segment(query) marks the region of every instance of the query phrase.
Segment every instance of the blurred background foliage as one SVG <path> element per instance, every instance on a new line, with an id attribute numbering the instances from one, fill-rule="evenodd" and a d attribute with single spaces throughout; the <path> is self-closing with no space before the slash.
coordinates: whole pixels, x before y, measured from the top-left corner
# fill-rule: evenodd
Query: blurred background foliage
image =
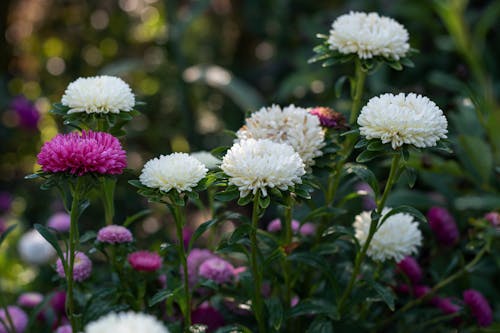
<path id="1" fill-rule="evenodd" d="M 352 10 L 375 11 L 394 18 L 404 25 L 410 33 L 410 45 L 421 52 L 412 58 L 416 67 L 400 72 L 384 67 L 368 78 L 365 99 L 384 92 L 414 92 L 426 95 L 444 110 L 450 122 L 450 135 L 456 155 L 415 154 L 411 163 L 420 172 L 416 188 L 411 191 L 402 186 L 390 199 L 390 204 L 411 204 L 424 211 L 437 201 L 455 212 L 462 224 L 477 213 L 500 208 L 498 167 L 500 160 L 500 110 L 498 104 L 499 79 L 500 27 L 497 23 L 500 11 L 500 1 L 430 0 L 373 1 L 235 0 L 162 1 L 156 0 L 3 0 L 0 4 L 2 37 L 0 41 L 0 190 L 13 196 L 13 204 L 6 217 L 12 220 L 21 220 L 26 228 L 35 223 L 43 223 L 54 212 L 62 209 L 55 193 L 41 192 L 36 184 L 23 180 L 24 176 L 37 170 L 36 155 L 41 145 L 61 131 L 68 131 L 59 120 L 48 114 L 51 104 L 59 101 L 67 85 L 78 77 L 105 74 L 120 76 L 128 82 L 139 100 L 146 102 L 142 115 L 131 121 L 124 143 L 128 154 L 129 168 L 138 171 L 147 160 L 156 155 L 177 151 L 209 150 L 232 141 L 223 129 L 237 130 L 242 124 L 246 113 L 273 103 L 306 106 L 329 106 L 346 114 L 350 106 L 347 85 L 336 96 L 335 84 L 342 75 L 352 75 L 350 65 L 322 68 L 317 64 L 311 65 L 306 62 L 313 55 L 312 48 L 318 43 L 315 34 L 328 32 L 332 21 L 338 16 Z M 117 222 L 145 207 L 146 203 L 125 185 L 117 188 Z M 138 231 L 146 239 L 165 226 L 165 213 L 147 217 Z M 85 214 L 82 224 L 102 226 L 100 206 Z M 0 261 L 0 270 L 23 283 L 20 266 L 7 270 L 4 256 Z M 19 95 L 35 113 L 27 113 L 32 121 L 22 120 L 27 114 L 19 111 Z"/>

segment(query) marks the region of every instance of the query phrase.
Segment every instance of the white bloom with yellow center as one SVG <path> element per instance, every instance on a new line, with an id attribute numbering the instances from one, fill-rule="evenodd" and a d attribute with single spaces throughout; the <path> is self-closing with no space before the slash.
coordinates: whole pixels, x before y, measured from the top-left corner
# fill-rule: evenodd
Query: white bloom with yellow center
<path id="1" fill-rule="evenodd" d="M 155 188 L 165 192 L 175 189 L 180 193 L 186 191 L 190 192 L 206 175 L 208 171 L 206 167 L 199 161 L 195 158 L 185 153 L 174 153 L 169 155 L 163 155 L 147 162 L 144 166 L 139 179 L 142 184 L 150 188 Z"/>
<path id="2" fill-rule="evenodd" d="M 108 76 L 100 76 L 84 78 L 79 78 L 69 84 L 61 100 L 62 104 L 70 108 L 68 114 L 82 112 L 89 113 L 113 113 L 128 112 L 133 110 L 135 103 L 135 98 L 128 84 L 118 77 Z"/>
<path id="3" fill-rule="evenodd" d="M 95 321 L 88 324 L 85 328 L 84 333 L 107 333 L 111 332 L 120 333 L 169 333 L 169 330 L 156 318 L 150 315 L 142 313 L 136 313 L 129 311 L 130 312 L 115 313 L 111 313 L 104 316 Z"/>
<path id="4" fill-rule="evenodd" d="M 405 27 L 393 19 L 388 17 L 380 16 L 376 13 L 351 12 L 337 18 L 333 23 L 328 42 L 330 49 L 335 50 L 343 54 L 355 54 L 362 59 L 368 59 L 378 55 L 390 59 L 398 60 L 406 55 L 410 48 L 408 41 L 409 35 Z"/>
<path id="5" fill-rule="evenodd" d="M 234 144 L 224 157 L 222 163 L 221 168 L 229 177 L 229 183 L 238 187 L 241 197 L 247 196 L 250 192 L 255 194 L 260 190 L 263 196 L 267 196 L 267 188 L 277 188 L 281 190 L 286 190 L 291 186 L 301 183 L 301 178 L 305 173 L 304 165 L 298 153 L 294 151 L 290 145 L 282 143 L 278 143 L 268 140 L 259 140 L 249 139 Z"/>

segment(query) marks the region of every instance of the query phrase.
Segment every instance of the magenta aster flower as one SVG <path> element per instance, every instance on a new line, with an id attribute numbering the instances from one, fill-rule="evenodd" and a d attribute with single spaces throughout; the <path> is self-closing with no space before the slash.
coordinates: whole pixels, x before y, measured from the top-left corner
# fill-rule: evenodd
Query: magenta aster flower
<path id="1" fill-rule="evenodd" d="M 204 249 L 198 249 L 196 248 L 191 250 L 187 257 L 188 274 L 189 284 L 192 287 L 197 284 L 199 277 L 198 271 L 201 264 L 205 261 L 212 258 L 217 257 L 211 251 Z"/>
<path id="2" fill-rule="evenodd" d="M 458 241 L 459 236 L 459 232 L 454 218 L 445 208 L 439 207 L 432 207 L 427 214 L 427 218 L 429 222 L 430 227 L 434 233 L 440 243 L 446 246 L 450 246 L 454 244 Z"/>
<path id="3" fill-rule="evenodd" d="M 22 307 L 29 308 L 33 308 L 35 307 L 43 301 L 43 295 L 39 293 L 35 292 L 27 292 L 20 295 L 17 301 L 17 304 Z"/>
<path id="4" fill-rule="evenodd" d="M 197 308 L 191 312 L 192 324 L 198 324 L 207 325 L 207 333 L 213 332 L 224 325 L 225 323 L 224 319 L 221 313 L 213 307 L 207 302 L 204 302 Z"/>
<path id="5" fill-rule="evenodd" d="M 282 230 L 282 223 L 280 219 L 279 218 L 275 218 L 277 219 L 272 220 L 267 227 L 267 231 L 272 232 L 278 232 Z M 292 223 L 292 230 L 295 234 L 296 233 L 299 231 L 300 227 L 300 222 L 296 220 L 292 220 L 291 225 Z"/>
<path id="6" fill-rule="evenodd" d="M 58 327 L 55 333 L 72 333 L 72 329 L 71 325 L 65 325 Z"/>
<path id="7" fill-rule="evenodd" d="M 485 214 L 484 218 L 489 222 L 490 222 L 492 226 L 496 226 L 496 227 L 500 226 L 500 213 L 496 212 L 493 211 L 486 214 Z"/>
<path id="8" fill-rule="evenodd" d="M 97 235 L 97 239 L 99 242 L 106 243 L 114 244 L 121 243 L 128 243 L 133 241 L 133 237 L 131 232 L 126 228 L 122 226 L 116 225 L 111 225 L 104 227 L 99 230 Z"/>
<path id="9" fill-rule="evenodd" d="M 469 307 L 473 315 L 476 319 L 479 326 L 486 327 L 492 324 L 493 320 L 492 310 L 488 302 L 484 296 L 477 290 L 470 289 L 463 292 L 464 301 Z"/>
<path id="10" fill-rule="evenodd" d="M 229 262 L 225 260 L 220 258 L 215 257 L 207 260 L 202 263 L 199 268 L 199 275 L 204 278 L 212 280 L 219 284 L 228 283 L 232 281 L 234 277 L 234 268 Z"/>
<path id="11" fill-rule="evenodd" d="M 26 313 L 17 306 L 7 306 L 7 310 L 12 322 L 15 333 L 23 333 L 25 330 L 28 323 L 28 317 Z M 0 319 L 4 322 L 8 323 L 6 314 L 5 309 L 1 308 L 0 311 Z M 0 322 L 0 333 L 8 333 L 4 326 Z"/>
<path id="12" fill-rule="evenodd" d="M 92 270 L 92 262 L 84 253 L 77 251 L 75 254 L 74 264 L 73 271 L 73 280 L 79 282 L 83 281 L 90 277 Z M 58 259 L 56 263 L 56 270 L 58 274 L 62 278 L 66 277 L 61 259 Z M 68 261 L 69 263 L 69 258 Z"/>
<path id="13" fill-rule="evenodd" d="M 42 147 L 40 152 L 37 157 L 43 171 L 55 173 L 60 172 L 67 172 L 71 174 L 81 176 L 88 173 L 109 174 L 113 175 L 122 173 L 126 165 L 126 155 L 120 144 L 119 140 L 110 134 L 102 132 L 94 132 L 89 130 L 81 133 L 75 132 L 67 134 L 59 134 L 50 141 L 46 142 Z"/>
<path id="14" fill-rule="evenodd" d="M 138 251 L 132 253 L 128 255 L 128 261 L 132 268 L 138 271 L 150 272 L 158 270 L 162 264 L 162 260 L 159 254 L 154 252 L 144 251 Z"/>
<path id="15" fill-rule="evenodd" d="M 413 257 L 409 256 L 407 256 L 397 264 L 398 269 L 404 274 L 408 277 L 413 284 L 416 284 L 420 282 L 422 278 L 422 271 L 419 264 L 418 263 Z"/>
<path id="16" fill-rule="evenodd" d="M 64 212 L 58 212 L 51 216 L 47 222 L 47 226 L 56 230 L 60 232 L 65 232 L 69 231 L 71 223 L 70 215 Z"/>
<path id="17" fill-rule="evenodd" d="M 321 126 L 329 128 L 339 129 L 343 129 L 347 128 L 346 120 L 343 114 L 337 112 L 330 108 L 326 107 L 316 107 L 311 109 L 310 109 L 309 113 L 318 117 L 320 121 Z"/>

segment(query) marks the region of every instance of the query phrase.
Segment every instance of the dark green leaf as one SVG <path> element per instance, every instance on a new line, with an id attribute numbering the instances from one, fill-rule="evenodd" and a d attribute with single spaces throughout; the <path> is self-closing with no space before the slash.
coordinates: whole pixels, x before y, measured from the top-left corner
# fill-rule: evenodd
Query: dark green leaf
<path id="1" fill-rule="evenodd" d="M 123 227 L 127 227 L 136 221 L 150 214 L 151 212 L 151 210 L 149 209 L 147 209 L 140 211 L 132 216 L 128 216 L 123 223 Z"/>
<path id="2" fill-rule="evenodd" d="M 283 307 L 280 300 L 276 297 L 274 297 L 267 299 L 266 302 L 265 301 L 269 316 L 269 325 L 275 329 L 277 331 L 279 331 L 283 321 L 284 313 Z"/>
<path id="3" fill-rule="evenodd" d="M 375 196 L 378 196 L 379 190 L 379 186 L 378 181 L 376 177 L 371 170 L 366 167 L 367 166 L 351 163 L 345 165 L 345 169 L 348 174 L 354 173 L 357 176 L 362 180 L 370 185 L 370 186 L 373 190 L 375 194 Z"/>
<path id="4" fill-rule="evenodd" d="M 334 91 L 335 91 L 335 95 L 338 99 L 339 98 L 341 97 L 342 89 L 348 77 L 344 75 L 338 78 L 335 84 Z"/>
<path id="5" fill-rule="evenodd" d="M 410 188 L 413 188 L 416 182 L 417 177 L 417 173 L 415 169 L 410 167 L 405 167 L 405 173 L 408 179 L 408 184 Z"/>
<path id="6" fill-rule="evenodd" d="M 216 148 L 210 151 L 211 154 L 217 158 L 221 159 L 222 158 L 225 156 L 230 147 L 228 146 L 223 146 Z"/>
<path id="7" fill-rule="evenodd" d="M 171 290 L 169 290 L 165 289 L 165 290 L 158 291 L 157 293 L 150 298 L 148 302 L 148 306 L 151 307 L 173 296 L 174 294 L 175 293 Z"/>
<path id="8" fill-rule="evenodd" d="M 287 318 L 292 318 L 302 316 L 308 316 L 325 315 L 334 320 L 338 320 L 340 317 L 337 310 L 336 306 L 334 304 L 322 299 L 305 299 L 295 306 L 289 310 Z"/>
<path id="9" fill-rule="evenodd" d="M 11 226 L 7 228 L 4 232 L 0 234 L 0 247 L 2 243 L 6 238 L 9 234 L 10 233 L 18 226 L 16 225 L 11 225 Z"/>
<path id="10" fill-rule="evenodd" d="M 235 187 L 228 187 L 225 191 L 219 192 L 215 194 L 214 198 L 219 201 L 226 202 L 231 201 L 239 197 L 240 193 L 238 189 Z"/>
<path id="11" fill-rule="evenodd" d="M 317 317 L 312 322 L 306 331 L 306 333 L 334 333 L 332 321 L 325 318 Z"/>
<path id="12" fill-rule="evenodd" d="M 391 289 L 387 288 L 376 282 L 372 279 L 367 279 L 368 284 L 370 285 L 386 304 L 392 312 L 393 311 L 395 310 L 395 296 Z"/>
<path id="13" fill-rule="evenodd" d="M 365 150 L 358 155 L 356 159 L 356 162 L 361 163 L 367 162 L 372 160 L 384 154 L 384 152 L 375 151 L 371 151 Z"/>
<path id="14" fill-rule="evenodd" d="M 265 196 L 266 197 L 259 196 L 259 205 L 262 209 L 266 209 L 270 204 L 271 200 L 269 195 Z"/>
<path id="15" fill-rule="evenodd" d="M 34 227 L 52 246 L 55 250 L 58 256 L 61 260 L 62 262 L 66 262 L 64 258 L 63 253 L 60 247 L 57 239 L 55 235 L 46 227 L 40 224 L 35 224 Z"/>
<path id="16" fill-rule="evenodd" d="M 80 237 L 80 243 L 82 244 L 91 240 L 95 239 L 97 235 L 98 234 L 94 231 L 87 231 L 85 234 Z"/>

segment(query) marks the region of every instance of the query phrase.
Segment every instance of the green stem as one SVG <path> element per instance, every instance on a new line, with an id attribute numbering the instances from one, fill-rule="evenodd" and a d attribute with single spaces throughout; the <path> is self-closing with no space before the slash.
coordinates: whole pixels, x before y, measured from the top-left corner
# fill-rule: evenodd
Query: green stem
<path id="1" fill-rule="evenodd" d="M 377 218 L 372 219 L 370 226 L 368 235 L 366 240 L 360 252 L 356 255 L 354 267 L 349 283 L 338 304 L 339 312 L 341 311 L 354 286 L 356 279 L 359 274 L 362 263 L 365 257 L 371 241 L 377 229 L 379 218 L 380 220 L 380 215 L 383 209 L 388 195 L 393 185 L 398 177 L 399 164 L 401 156 L 399 153 L 394 155 L 391 165 L 390 173 L 385 187 L 383 195 L 377 206 Z"/>
<path id="2" fill-rule="evenodd" d="M 357 58 L 355 62 L 355 86 L 354 91 L 353 102 L 351 108 L 351 112 L 349 122 L 352 126 L 356 121 L 358 117 L 359 112 L 361 108 L 361 102 L 363 94 L 365 80 L 366 78 L 367 72 L 362 68 L 361 61 Z"/>
<path id="3" fill-rule="evenodd" d="M 108 177 L 103 177 L 101 181 L 101 191 L 104 209 L 105 217 L 105 222 L 107 226 L 113 224 L 113 220 L 115 211 L 114 206 L 114 195 L 116 184 L 116 179 Z"/>
<path id="4" fill-rule="evenodd" d="M 294 200 L 291 194 L 289 194 L 286 200 L 286 205 L 284 215 L 285 234 L 284 245 L 285 247 L 290 245 L 292 242 L 293 233 L 292 226 L 292 212 L 293 208 Z M 289 307 L 291 300 L 291 277 L 290 279 L 291 272 L 291 268 L 289 262 L 285 256 L 283 259 L 283 266 L 285 285 L 285 307 Z"/>
<path id="5" fill-rule="evenodd" d="M 252 219 L 252 226 L 250 234 L 251 248 L 251 263 L 250 261 L 255 286 L 254 295 L 252 305 L 253 311 L 257 321 L 260 333 L 265 333 L 266 329 L 263 316 L 263 308 L 262 287 L 262 274 L 261 267 L 258 261 L 258 251 L 257 234 L 259 215 L 259 204 L 260 192 L 256 192 L 253 202 Z"/>
<path id="6" fill-rule="evenodd" d="M 4 311 L 7 321 L 7 323 L 6 324 L 3 320 L 1 324 L 4 325 L 5 328 L 7 332 L 8 333 L 14 332 L 15 333 L 15 327 L 12 320 L 11 316 L 9 312 L 5 301 L 3 295 L 2 297 L 3 293 L 0 293 L 0 303 L 0 307 L 4 309 Z M 10 327 L 10 328 L 8 327 L 9 325 Z M 8 322 L 8 326 L 7 324 Z"/>

